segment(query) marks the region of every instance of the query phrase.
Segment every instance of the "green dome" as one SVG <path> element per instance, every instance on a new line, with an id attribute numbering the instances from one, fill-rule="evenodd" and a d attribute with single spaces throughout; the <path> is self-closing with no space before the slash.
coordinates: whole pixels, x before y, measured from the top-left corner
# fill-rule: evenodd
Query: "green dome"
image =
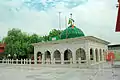
<path id="1" fill-rule="evenodd" d="M 61 35 L 61 39 L 72 38 L 78 37 L 85 36 L 83 32 L 78 28 L 77 28 L 75 25 L 73 29 L 72 26 L 70 26 L 64 30 L 61 34 L 60 37 Z"/>

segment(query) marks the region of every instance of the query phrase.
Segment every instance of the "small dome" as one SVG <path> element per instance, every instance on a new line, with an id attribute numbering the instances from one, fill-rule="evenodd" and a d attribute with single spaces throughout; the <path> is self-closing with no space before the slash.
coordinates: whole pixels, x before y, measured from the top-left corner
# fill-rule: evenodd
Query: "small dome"
<path id="1" fill-rule="evenodd" d="M 72 26 L 70 26 L 64 30 L 61 34 L 60 37 L 61 35 L 61 39 L 72 38 L 78 37 L 85 36 L 83 32 L 81 30 L 75 26 L 72 28 Z"/>

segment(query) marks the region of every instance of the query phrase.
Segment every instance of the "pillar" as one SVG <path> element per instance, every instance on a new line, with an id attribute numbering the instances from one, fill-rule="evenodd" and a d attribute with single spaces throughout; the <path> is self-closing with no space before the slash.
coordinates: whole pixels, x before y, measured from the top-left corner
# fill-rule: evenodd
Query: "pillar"
<path id="1" fill-rule="evenodd" d="M 90 56 L 90 49 L 88 47 L 86 54 L 88 65 L 92 64 L 91 63 Z"/>
<path id="2" fill-rule="evenodd" d="M 105 54 L 103 50 L 102 51 L 102 60 L 104 63 L 105 59 Z"/>
<path id="3" fill-rule="evenodd" d="M 54 54 L 55 53 L 51 52 L 51 64 L 54 64 Z"/>
<path id="4" fill-rule="evenodd" d="M 73 64 L 76 64 L 76 51 L 74 50 L 72 54 L 73 60 Z"/>
<path id="5" fill-rule="evenodd" d="M 64 64 L 64 54 L 65 53 L 61 52 L 61 64 Z"/>
<path id="6" fill-rule="evenodd" d="M 87 63 L 87 67 L 89 67 L 90 63 L 90 52 L 89 48 L 90 48 L 88 43 L 90 42 L 87 40 L 85 42 L 85 49 L 84 49 L 86 54 L 86 58 L 87 62 L 85 63 Z"/>
<path id="7" fill-rule="evenodd" d="M 34 64 L 37 64 L 37 52 L 34 52 Z"/>
<path id="8" fill-rule="evenodd" d="M 93 58 L 95 64 L 96 62 L 96 58 L 95 49 L 93 49 Z"/>
<path id="9" fill-rule="evenodd" d="M 98 62 L 100 62 L 100 49 L 98 49 Z"/>
<path id="10" fill-rule="evenodd" d="M 45 64 L 45 53 L 42 53 L 42 64 Z"/>

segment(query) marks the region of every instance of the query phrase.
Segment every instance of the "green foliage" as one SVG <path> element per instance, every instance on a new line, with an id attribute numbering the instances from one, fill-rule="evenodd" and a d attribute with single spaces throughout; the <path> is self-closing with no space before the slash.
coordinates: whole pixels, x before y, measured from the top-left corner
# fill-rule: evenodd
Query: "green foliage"
<path id="1" fill-rule="evenodd" d="M 42 40 L 45 41 L 50 41 L 51 36 L 52 37 L 56 37 L 56 35 L 59 39 L 60 37 L 60 33 L 61 35 L 62 30 L 58 30 L 54 29 L 50 31 L 49 34 L 50 35 L 46 35 L 42 37 Z"/>
<path id="2" fill-rule="evenodd" d="M 34 34 L 30 36 L 28 34 L 21 32 L 21 30 L 13 28 L 13 29 L 8 31 L 7 38 L 6 36 L 3 40 L 5 44 L 6 42 L 5 52 L 6 54 L 10 54 L 12 59 L 13 58 L 16 56 L 13 55 L 18 55 L 16 57 L 19 58 L 27 58 L 30 53 L 33 53 L 33 45 L 32 47 L 31 43 L 35 43 L 43 41 L 41 40 L 42 38 L 35 34 Z"/>
<path id="3" fill-rule="evenodd" d="M 45 36 L 47 35 L 43 36 L 43 41 L 49 41 L 49 36 Z"/>
<path id="4" fill-rule="evenodd" d="M 34 34 L 30 36 L 30 43 L 35 43 L 40 42 L 44 39 L 36 34 Z"/>
<path id="5" fill-rule="evenodd" d="M 29 35 L 23 32 L 19 29 L 14 28 L 11 30 L 9 30 L 7 36 L 3 38 L 2 43 L 3 41 L 6 45 L 5 50 L 6 55 L 10 54 L 11 56 L 11 58 L 17 58 L 19 59 L 24 58 L 28 58 L 29 55 L 34 53 L 34 49 L 32 45 L 30 44 L 34 43 L 37 43 L 43 41 L 49 41 L 50 36 L 51 37 L 58 36 L 60 35 L 62 31 L 54 29 L 48 33 L 50 34 L 48 35 L 46 35 L 42 37 L 37 35 L 38 34 L 35 34 Z"/>
<path id="6" fill-rule="evenodd" d="M 48 36 L 51 37 L 53 37 L 58 36 L 60 39 L 60 35 L 62 31 L 63 30 L 58 30 L 54 29 L 50 31 Z"/>

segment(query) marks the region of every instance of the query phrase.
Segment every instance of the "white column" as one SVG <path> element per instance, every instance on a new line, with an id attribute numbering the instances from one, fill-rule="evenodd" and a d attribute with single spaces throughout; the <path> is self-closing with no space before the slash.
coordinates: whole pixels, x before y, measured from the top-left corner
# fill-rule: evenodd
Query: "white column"
<path id="1" fill-rule="evenodd" d="M 90 49 L 89 45 L 89 41 L 87 39 L 85 42 L 85 50 L 86 56 L 87 64 L 88 68 L 90 64 L 90 51 L 89 47 Z"/>
<path id="2" fill-rule="evenodd" d="M 92 64 L 91 63 L 90 56 L 90 51 L 89 47 L 87 53 L 88 61 L 88 65 Z"/>
<path id="3" fill-rule="evenodd" d="M 86 48 L 85 49 L 86 59 L 87 63 L 86 61 L 88 67 L 90 64 L 90 60 L 91 62 L 90 57 L 90 52 L 88 47 Z"/>
<path id="4" fill-rule="evenodd" d="M 51 64 L 54 64 L 54 53 L 51 52 Z"/>
<path id="5" fill-rule="evenodd" d="M 73 51 L 72 55 L 73 59 L 71 60 L 73 60 L 73 64 L 76 64 L 76 51 Z"/>
<path id="6" fill-rule="evenodd" d="M 93 49 L 93 58 L 95 64 L 96 62 L 96 58 L 95 49 Z"/>
<path id="7" fill-rule="evenodd" d="M 100 50 L 98 48 L 98 62 L 100 62 Z"/>
<path id="8" fill-rule="evenodd" d="M 34 64 L 37 64 L 37 52 L 34 52 Z"/>
<path id="9" fill-rule="evenodd" d="M 104 59 L 103 50 L 101 51 L 102 53 L 102 62 L 104 62 Z"/>
<path id="10" fill-rule="evenodd" d="M 64 64 L 64 53 L 61 52 L 61 64 Z"/>
<path id="11" fill-rule="evenodd" d="M 45 55 L 46 54 L 42 53 L 42 64 L 45 64 Z"/>

